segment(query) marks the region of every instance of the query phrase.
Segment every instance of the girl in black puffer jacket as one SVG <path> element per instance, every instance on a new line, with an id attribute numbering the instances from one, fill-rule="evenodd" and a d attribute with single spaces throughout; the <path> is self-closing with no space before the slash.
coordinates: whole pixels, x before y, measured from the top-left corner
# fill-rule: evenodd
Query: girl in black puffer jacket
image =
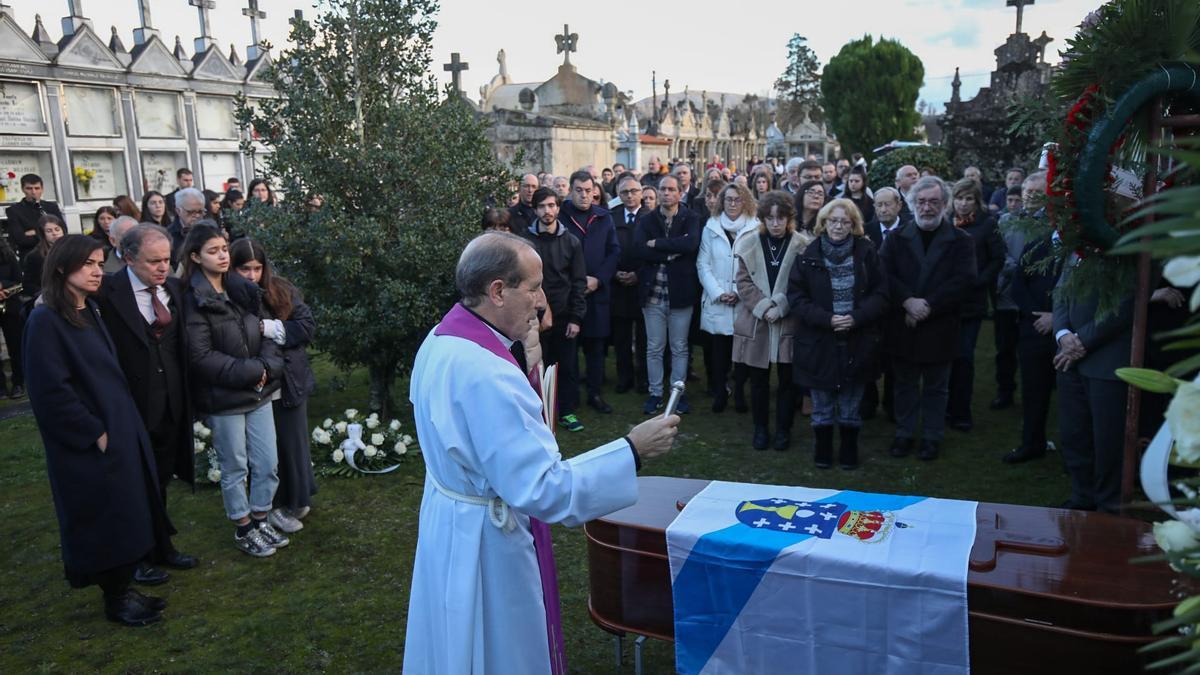
<path id="1" fill-rule="evenodd" d="M 238 548 L 255 557 L 266 557 L 287 544 L 289 540 L 274 529 L 267 519 L 278 483 L 276 435 L 270 399 L 281 386 L 283 361 L 275 342 L 263 339 L 259 315 L 261 292 L 257 286 L 229 272 L 230 262 L 227 240 L 215 226 L 198 223 L 191 228 L 180 256 L 191 287 L 185 297 L 193 398 L 198 412 L 207 414 L 221 468 L 221 489 L 227 516 L 237 524 L 235 539 Z M 249 498 L 244 484 L 249 476 Z"/>

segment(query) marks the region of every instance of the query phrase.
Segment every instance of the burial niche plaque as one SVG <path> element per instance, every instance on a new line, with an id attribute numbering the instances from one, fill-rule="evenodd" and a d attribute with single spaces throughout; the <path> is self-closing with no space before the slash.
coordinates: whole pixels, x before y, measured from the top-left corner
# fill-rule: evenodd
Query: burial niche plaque
<path id="1" fill-rule="evenodd" d="M 0 134 L 45 134 L 47 130 L 43 114 L 39 89 L 36 84 L 0 81 Z"/>
<path id="2" fill-rule="evenodd" d="M 118 119 L 117 97 L 114 89 L 82 86 L 64 86 L 67 115 L 66 127 L 69 136 L 117 137 L 121 135 Z"/>
<path id="3" fill-rule="evenodd" d="M 89 151 L 74 151 L 72 155 L 72 175 L 77 197 L 79 201 L 110 199 L 127 192 L 123 156 L 121 152 Z"/>
<path id="4" fill-rule="evenodd" d="M 135 95 L 135 105 L 138 135 L 145 138 L 180 138 L 184 136 L 180 113 L 179 97 L 176 93 L 149 91 L 137 91 Z"/>
<path id="5" fill-rule="evenodd" d="M 53 180 L 54 176 L 49 152 L 10 150 L 0 150 L 0 203 L 13 203 L 20 200 L 23 196 L 19 181 L 21 176 L 30 173 L 43 177 L 43 198 L 49 200 L 58 200 Z"/>
<path id="6" fill-rule="evenodd" d="M 236 140 L 238 136 L 237 128 L 234 116 L 233 99 L 225 97 L 197 96 L 195 106 L 199 138 L 213 140 Z"/>
<path id="7" fill-rule="evenodd" d="M 240 176 L 239 166 L 241 156 L 237 153 L 211 152 L 201 152 L 201 158 L 204 180 L 204 188 L 220 193 L 224 192 L 224 184 L 229 177 Z"/>
<path id="8" fill-rule="evenodd" d="M 164 194 L 171 192 L 175 187 L 176 171 L 180 168 L 187 166 L 186 159 L 186 153 L 170 151 L 145 151 L 140 154 L 143 172 L 144 190 L 151 190 L 160 192 Z"/>

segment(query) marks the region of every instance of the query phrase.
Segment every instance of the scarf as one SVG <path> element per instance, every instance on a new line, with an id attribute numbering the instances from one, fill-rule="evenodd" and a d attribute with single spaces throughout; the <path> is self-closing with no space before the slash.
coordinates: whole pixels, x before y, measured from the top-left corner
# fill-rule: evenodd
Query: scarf
<path id="1" fill-rule="evenodd" d="M 720 225 L 726 233 L 732 234 L 738 232 L 741 228 L 745 226 L 748 221 L 748 217 L 745 213 L 741 214 L 736 220 L 731 220 L 723 210 L 718 216 Z"/>
<path id="2" fill-rule="evenodd" d="M 848 236 L 840 242 L 833 242 L 827 234 L 823 233 L 820 239 L 822 256 L 830 274 L 831 284 L 833 294 L 832 311 L 836 314 L 849 314 L 854 308 L 854 296 L 855 274 L 853 256 L 853 236 Z"/>
<path id="3" fill-rule="evenodd" d="M 966 217 L 962 217 L 955 213 L 954 218 L 954 224 L 956 228 L 962 228 L 970 225 L 974 223 L 976 218 L 976 211 L 971 211 Z"/>

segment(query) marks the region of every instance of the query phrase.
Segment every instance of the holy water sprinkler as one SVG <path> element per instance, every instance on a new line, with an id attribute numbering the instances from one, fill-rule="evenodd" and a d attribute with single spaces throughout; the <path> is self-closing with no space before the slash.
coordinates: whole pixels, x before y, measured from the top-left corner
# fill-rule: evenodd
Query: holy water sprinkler
<path id="1" fill-rule="evenodd" d="M 684 381 L 675 381 L 671 386 L 671 392 L 664 413 L 664 418 L 675 414 L 676 408 L 679 401 L 684 392 L 685 386 Z"/>

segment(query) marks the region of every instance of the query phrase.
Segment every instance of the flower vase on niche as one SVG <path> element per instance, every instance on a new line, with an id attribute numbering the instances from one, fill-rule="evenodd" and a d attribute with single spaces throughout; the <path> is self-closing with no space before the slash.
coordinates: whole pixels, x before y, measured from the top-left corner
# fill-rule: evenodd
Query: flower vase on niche
<path id="1" fill-rule="evenodd" d="M 17 174 L 12 171 L 0 172 L 0 203 L 4 203 L 10 201 L 17 201 L 20 191 L 16 185 Z"/>
<path id="2" fill-rule="evenodd" d="M 79 198 L 81 201 L 91 199 L 90 187 L 96 175 L 95 170 L 77 166 L 74 169 L 74 177 L 79 189 Z"/>

